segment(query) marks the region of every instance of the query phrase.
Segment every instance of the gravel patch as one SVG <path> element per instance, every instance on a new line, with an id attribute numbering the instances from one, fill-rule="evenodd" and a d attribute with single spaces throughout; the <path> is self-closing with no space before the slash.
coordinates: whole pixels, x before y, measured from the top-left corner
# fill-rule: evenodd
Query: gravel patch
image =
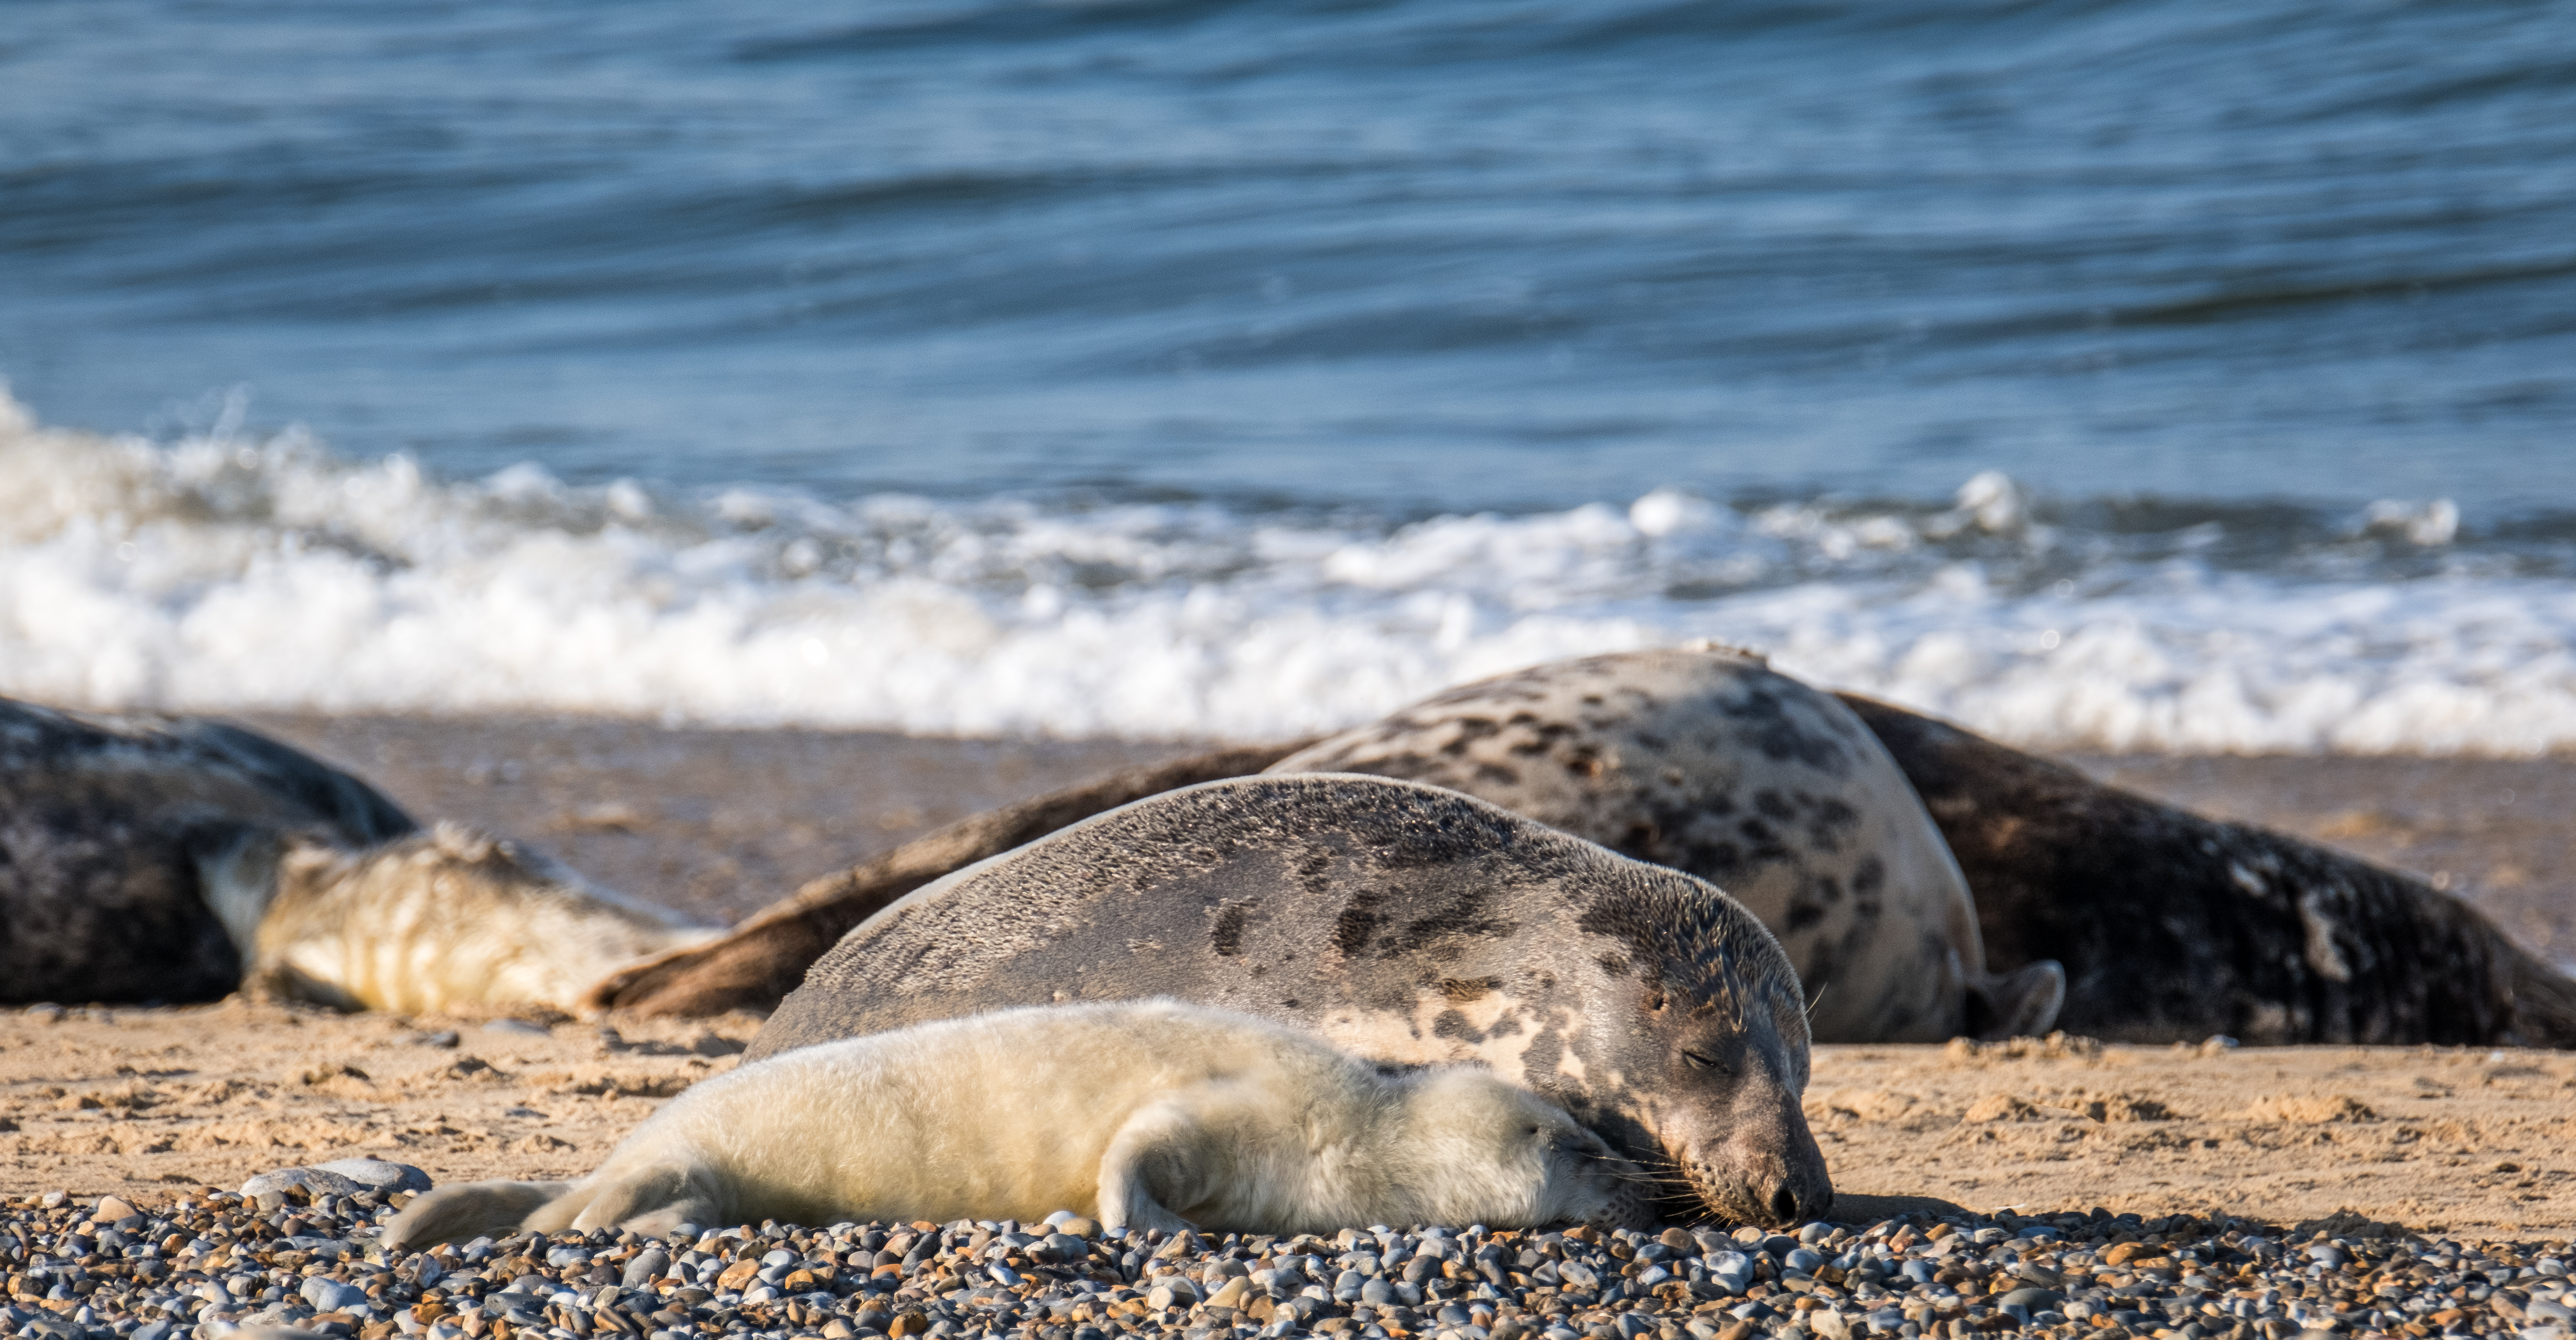
<path id="1" fill-rule="evenodd" d="M 348 1340 L 682 1340 L 986 1336 L 1016 1340 L 1221 1340 L 1328 1335 L 1359 1340 L 1844 1340 L 1880 1336 L 1953 1340 L 2011 1332 L 2091 1340 L 2477 1336 L 2572 1340 L 2567 1243 L 2458 1241 L 2349 1218 L 2287 1229 L 2241 1221 L 2092 1214 L 1908 1217 L 1863 1225 L 1810 1224 L 1794 1233 L 1673 1227 L 1658 1234 L 1383 1227 L 1290 1237 L 1135 1232 L 1110 1238 L 1088 1221 L 741 1226 L 651 1238 L 602 1231 L 483 1240 L 416 1253 L 386 1253 L 376 1239 L 408 1190 L 331 1191 L 335 1179 L 264 1176 L 257 1196 L 210 1192 L 150 1210 L 115 1197 L 78 1201 L 59 1192 L 0 1203 L 0 1262 L 8 1283 L 0 1334 L 53 1340 L 274 1340 L 283 1335 Z M 342 1169 L 336 1181 L 411 1186 L 400 1165 Z"/>

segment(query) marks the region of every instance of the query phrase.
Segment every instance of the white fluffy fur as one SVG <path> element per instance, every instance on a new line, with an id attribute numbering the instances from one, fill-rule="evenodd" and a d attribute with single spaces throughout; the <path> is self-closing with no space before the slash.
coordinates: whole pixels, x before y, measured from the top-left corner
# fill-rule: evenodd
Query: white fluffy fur
<path id="1" fill-rule="evenodd" d="M 430 831 L 356 853 L 304 835 L 261 835 L 200 865 L 208 899 L 244 953 L 246 988 L 341 1007 L 420 1013 L 478 1007 L 540 1005 L 581 1012 L 589 988 L 613 970 L 640 958 L 712 939 L 718 932 L 658 907 L 599 889 L 533 852 L 454 823 L 442 822 Z"/>
<path id="2" fill-rule="evenodd" d="M 693 1086 L 621 1143 L 597 1172 L 577 1183 L 482 1182 L 439 1189 L 408 1207 L 388 1230 L 388 1244 L 415 1246 L 503 1231 L 620 1226 L 657 1234 L 681 1224 L 1038 1218 L 1063 1208 L 1091 1214 L 1111 1229 L 1208 1227 L 1282 1234 L 1368 1224 L 1646 1222 L 1645 1176 L 1558 1108 L 1476 1066 L 1384 1073 L 1314 1037 L 1241 1014 L 1159 1000 L 1007 1010 L 794 1050 Z"/>

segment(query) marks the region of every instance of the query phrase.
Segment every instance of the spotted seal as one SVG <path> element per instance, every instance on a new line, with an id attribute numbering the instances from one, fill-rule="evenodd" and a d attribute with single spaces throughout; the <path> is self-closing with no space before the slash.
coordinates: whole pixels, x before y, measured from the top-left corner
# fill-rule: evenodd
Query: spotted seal
<path id="1" fill-rule="evenodd" d="M 399 808 L 364 782 L 255 732 L 214 721 L 147 714 L 92 714 L 0 699 L 0 1000 L 185 1001 L 218 998 L 236 987 L 244 955 L 203 893 L 200 858 L 236 843 L 245 831 L 310 830 L 356 847 L 393 840 L 417 828 Z"/>
<path id="2" fill-rule="evenodd" d="M 1842 695 L 1917 789 L 1974 889 L 1984 942 L 1995 962 L 2061 961 L 2068 977 L 2061 1026 L 2101 1038 L 2139 1042 L 2197 1040 L 2219 1033 L 2253 1043 L 2576 1046 L 2576 983 L 2516 945 L 2478 910 L 2414 878 L 2277 832 L 2208 818 L 2140 796 L 1937 720 L 1856 695 Z"/>
<path id="3" fill-rule="evenodd" d="M 1475 1065 L 1387 1072 L 1301 1031 L 1228 1011 L 1159 1000 L 1004 1010 L 807 1047 L 696 1084 L 619 1143 L 595 1173 L 575 1183 L 484 1182 L 437 1189 L 405 1209 L 386 1236 L 404 1248 L 498 1232 L 625 1229 L 659 1236 L 682 1224 L 1017 1219 L 1031 1224 L 1060 1209 L 1091 1215 L 1111 1231 L 1202 1229 L 1288 1235 L 1366 1224 L 1473 1224 L 1515 1229 L 1571 1221 L 1640 1228 L 1653 1221 L 1642 1173 L 1561 1109 Z"/>
<path id="4" fill-rule="evenodd" d="M 1781 942 L 1814 1000 L 1809 1025 L 1819 1042 L 1900 1042 L 2045 1033 L 2055 1017 L 2064 982 L 2056 964 L 2034 959 L 2008 975 L 1989 973 L 1971 889 L 1904 773 L 1846 705 L 1739 652 L 1652 650 L 1554 662 L 1455 688 L 1282 758 L 1269 772 L 1363 772 L 1459 790 L 1626 855 L 1709 879 L 1757 916 Z"/>
<path id="5" fill-rule="evenodd" d="M 1162 793 L 1090 819 L 926 885 L 859 925 L 822 958 L 753 1040 L 752 1057 L 994 1008 L 1168 995 L 1308 1028 L 1362 1055 L 1395 1064 L 1482 1061 L 1547 1098 L 1719 1214 L 1776 1224 L 1818 1217 L 1832 1200 L 1825 1165 L 1798 1105 L 1808 1076 L 1809 1036 L 1798 977 L 1768 930 L 1710 883 L 1619 855 L 1456 792 L 1373 776 L 1320 774 L 1239 778 Z"/>

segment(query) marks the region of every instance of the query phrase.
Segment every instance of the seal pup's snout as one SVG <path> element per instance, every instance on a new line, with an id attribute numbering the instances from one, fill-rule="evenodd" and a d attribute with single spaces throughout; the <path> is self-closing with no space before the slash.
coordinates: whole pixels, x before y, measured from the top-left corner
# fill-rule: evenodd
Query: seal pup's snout
<path id="1" fill-rule="evenodd" d="M 1548 1158 L 1565 1170 L 1571 1193 L 1563 1198 L 1547 1221 L 1575 1221 L 1606 1229 L 1648 1229 L 1663 1221 L 1658 1205 L 1659 1180 L 1645 1168 L 1618 1153 L 1605 1139 L 1570 1119 L 1549 1133 Z"/>

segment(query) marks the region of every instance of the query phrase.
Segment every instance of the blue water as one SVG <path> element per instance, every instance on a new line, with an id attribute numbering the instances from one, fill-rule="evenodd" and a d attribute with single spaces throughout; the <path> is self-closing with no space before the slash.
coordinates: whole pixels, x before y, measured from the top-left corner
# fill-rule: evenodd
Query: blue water
<path id="1" fill-rule="evenodd" d="M 300 423 L 351 460 L 399 451 L 454 479 L 531 461 L 571 483 L 790 486 L 833 500 L 877 494 L 1215 501 L 1248 516 L 1344 507 L 1392 517 L 1545 510 L 1675 488 L 1741 505 L 1825 494 L 1927 504 L 1992 468 L 2069 507 L 2271 505 L 2330 531 L 2371 499 L 2456 499 L 2470 539 L 2567 530 L 2576 479 L 2576 5 L 2514 3 L 2194 2 L 1513 3 L 1509 0 L 738 5 L 699 0 L 384 6 L 208 0 L 12 0 L 0 14 L 0 377 L 45 422 L 173 440 L 238 410 L 250 430 Z"/>
<path id="2" fill-rule="evenodd" d="M 0 14 L 0 511 L 0 694 L 109 706 L 604 713 L 965 733 L 1267 738 L 1357 722 L 1452 683 L 1551 658 L 1709 638 L 1766 650 L 1791 674 L 1886 696 L 2038 748 L 2535 754 L 2576 745 L 2576 4 L 1918 0 L 1532 4 L 1514 0 L 495 4 L 4 0 Z"/>

